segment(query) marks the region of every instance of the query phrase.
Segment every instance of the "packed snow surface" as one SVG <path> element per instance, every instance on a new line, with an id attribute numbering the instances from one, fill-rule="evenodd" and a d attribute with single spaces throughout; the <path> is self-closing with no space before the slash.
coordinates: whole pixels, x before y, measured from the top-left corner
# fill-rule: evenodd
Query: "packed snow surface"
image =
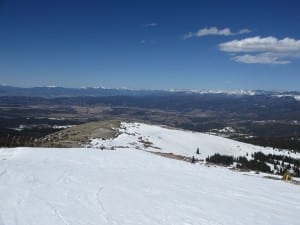
<path id="1" fill-rule="evenodd" d="M 7 225 L 98 225 L 102 224 L 121 225 L 211 225 L 254 225 L 280 225 L 284 224 L 298 225 L 300 220 L 300 190 L 299 186 L 279 181 L 246 175 L 223 168 L 208 167 L 165 158 L 144 151 L 130 150 L 102 151 L 95 149 L 63 149 L 17 148 L 15 149 L 0 149 L 0 225 Z"/>
<path id="2" fill-rule="evenodd" d="M 300 158 L 300 154 L 293 153 L 285 150 L 280 150 L 267 147 L 262 147 L 244 143 L 229 139 L 208 134 L 175 129 L 160 126 L 141 123 L 130 123 L 122 122 L 119 131 L 120 134 L 115 138 L 106 140 L 98 139 L 92 139 L 87 147 L 91 147 L 105 149 L 131 149 L 133 148 L 143 150 L 168 153 L 171 153 L 183 156 L 194 156 L 199 159 L 203 159 L 216 153 L 235 156 L 246 156 L 250 157 L 251 154 L 255 152 L 261 152 L 268 154 L 288 155 L 296 158 Z M 200 154 L 195 154 L 198 148 Z"/>

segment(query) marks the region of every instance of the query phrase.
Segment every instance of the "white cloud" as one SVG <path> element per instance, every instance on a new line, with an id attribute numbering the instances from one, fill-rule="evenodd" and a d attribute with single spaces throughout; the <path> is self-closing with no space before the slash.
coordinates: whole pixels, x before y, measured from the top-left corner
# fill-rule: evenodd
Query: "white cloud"
<path id="1" fill-rule="evenodd" d="M 159 25 L 156 23 L 147 23 L 149 24 L 144 24 L 144 27 L 155 27 Z"/>
<path id="2" fill-rule="evenodd" d="M 184 35 L 183 39 L 188 39 L 194 37 L 201 37 L 210 35 L 219 36 L 230 36 L 244 34 L 252 32 L 248 29 L 241 29 L 241 30 L 237 32 L 233 32 L 229 29 L 231 28 L 218 29 L 217 27 L 211 27 L 209 28 L 204 28 L 197 30 L 199 31 L 194 32 L 190 32 Z"/>
<path id="3" fill-rule="evenodd" d="M 258 54 L 254 55 L 244 54 L 246 55 L 241 55 L 233 57 L 232 59 L 237 62 L 245 63 L 250 64 L 289 64 L 290 62 L 291 61 L 285 60 L 281 60 L 280 57 L 275 56 L 271 54 Z"/>
<path id="4" fill-rule="evenodd" d="M 270 36 L 271 37 L 260 38 L 262 37 L 255 37 L 247 38 L 240 40 L 235 40 L 228 42 L 223 43 L 219 44 L 220 50 L 227 52 L 267 52 L 265 51 L 272 52 L 283 52 L 281 53 L 290 52 L 296 52 L 300 53 L 300 40 L 296 40 L 291 38 L 285 38 L 280 40 L 274 37 Z"/>
<path id="5" fill-rule="evenodd" d="M 262 37 L 255 37 L 247 38 L 239 40 L 235 40 L 219 44 L 219 49 L 225 52 L 238 54 L 244 53 L 243 55 L 239 55 L 232 58 L 235 62 L 248 63 L 273 64 L 287 64 L 291 61 L 285 59 L 290 58 L 300 57 L 300 40 L 296 40 L 291 38 L 278 39 L 274 37 L 270 36 L 271 37 L 260 38 Z"/>

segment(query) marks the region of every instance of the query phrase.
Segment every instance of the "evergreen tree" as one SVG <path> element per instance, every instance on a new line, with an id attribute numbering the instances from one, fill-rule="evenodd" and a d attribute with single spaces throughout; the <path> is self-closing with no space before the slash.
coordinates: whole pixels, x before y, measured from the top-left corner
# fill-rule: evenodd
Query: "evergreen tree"
<path id="1" fill-rule="evenodd" d="M 191 162 L 191 163 L 195 163 L 196 161 L 194 156 L 193 155 Z"/>

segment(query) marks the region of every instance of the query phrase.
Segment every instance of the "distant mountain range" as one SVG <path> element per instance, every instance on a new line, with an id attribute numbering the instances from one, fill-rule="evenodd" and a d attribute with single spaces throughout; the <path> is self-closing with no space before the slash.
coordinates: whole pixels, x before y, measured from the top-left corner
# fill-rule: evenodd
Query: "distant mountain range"
<path id="1" fill-rule="evenodd" d="M 27 88 L 8 86 L 4 85 L 0 85 L 0 96 L 18 96 L 41 97 L 66 97 L 89 96 L 98 96 L 96 97 L 105 96 L 134 96 L 157 95 L 166 95 L 169 91 L 153 90 L 133 90 L 121 88 L 117 89 L 104 88 L 100 87 L 94 87 L 72 88 L 58 87 L 54 86 L 34 87 Z"/>
<path id="2" fill-rule="evenodd" d="M 228 91 L 222 90 L 178 90 L 174 89 L 168 90 L 139 90 L 120 88 L 112 88 L 94 87 L 72 88 L 58 87 L 54 86 L 34 87 L 27 88 L 10 86 L 6 85 L 0 85 L 0 96 L 17 96 L 40 97 L 45 97 L 49 98 L 54 97 L 66 97 L 89 96 L 93 96 L 97 97 L 104 96 L 157 96 L 180 95 L 202 95 L 204 94 L 211 95 L 209 94 L 232 95 L 242 96 L 246 95 L 250 96 L 259 95 L 264 95 L 278 97 L 291 97 L 295 99 L 300 101 L 300 91 L 286 91 L 282 92 L 278 91 L 251 90 L 232 90 Z"/>

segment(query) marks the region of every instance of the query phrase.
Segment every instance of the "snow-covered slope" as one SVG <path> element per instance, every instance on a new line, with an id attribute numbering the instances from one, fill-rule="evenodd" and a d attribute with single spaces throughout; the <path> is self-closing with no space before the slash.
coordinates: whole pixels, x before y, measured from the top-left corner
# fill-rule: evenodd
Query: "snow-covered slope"
<path id="1" fill-rule="evenodd" d="M 223 225 L 254 225 L 281 224 L 298 225 L 300 220 L 300 190 L 299 186 L 278 181 L 245 175 L 222 168 L 213 168 L 165 158 L 141 151 L 131 150 L 101 151 L 94 149 L 46 149 L 19 148 L 15 149 L 0 149 L 0 225 L 98 225 L 102 224 L 121 225 L 133 225 L 137 224 L 150 225 L 198 225 L 202 224 Z"/>
<path id="2" fill-rule="evenodd" d="M 194 156 L 200 159 L 204 159 L 208 156 L 212 155 L 216 153 L 227 155 L 240 156 L 244 156 L 248 155 L 250 158 L 251 153 L 260 151 L 266 154 L 273 154 L 288 155 L 296 158 L 300 158 L 300 154 L 293 153 L 283 150 L 278 150 L 268 147 L 266 148 L 240 142 L 225 138 L 207 134 L 175 129 L 154 125 L 150 125 L 142 123 L 130 123 L 122 122 L 119 136 L 113 139 L 106 140 L 96 139 L 92 139 L 90 143 L 87 147 L 90 147 L 106 149 L 115 149 L 134 148 L 142 150 L 170 153 L 185 156 Z M 200 154 L 195 154 L 198 147 Z"/>

